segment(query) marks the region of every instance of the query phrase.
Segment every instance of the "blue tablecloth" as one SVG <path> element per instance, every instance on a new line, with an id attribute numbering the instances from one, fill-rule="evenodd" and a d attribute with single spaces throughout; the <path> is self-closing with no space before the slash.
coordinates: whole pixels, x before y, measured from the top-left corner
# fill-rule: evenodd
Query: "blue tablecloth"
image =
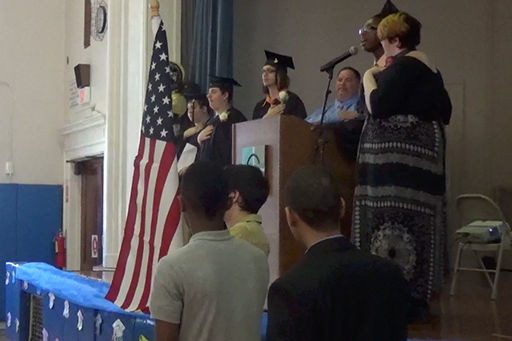
<path id="1" fill-rule="evenodd" d="M 109 284 L 98 280 L 87 278 L 77 274 L 60 270 L 50 265 L 43 263 L 33 262 L 35 263 L 26 263 L 18 266 L 16 273 L 17 279 L 25 281 L 45 291 L 51 292 L 56 296 L 83 307 L 109 312 L 126 314 L 141 317 L 149 318 L 149 315 L 140 313 L 131 313 L 124 310 L 104 298 L 109 288 Z"/>

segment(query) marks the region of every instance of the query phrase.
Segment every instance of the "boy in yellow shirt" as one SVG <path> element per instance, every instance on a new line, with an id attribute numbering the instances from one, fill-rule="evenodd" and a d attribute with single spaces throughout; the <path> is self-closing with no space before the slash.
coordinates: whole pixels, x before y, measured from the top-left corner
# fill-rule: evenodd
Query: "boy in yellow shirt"
<path id="1" fill-rule="evenodd" d="M 225 175 L 228 181 L 229 199 L 229 207 L 224 216 L 224 220 L 232 236 L 245 240 L 263 251 L 268 257 L 269 251 L 269 244 L 261 225 L 261 218 L 257 213 L 268 197 L 269 191 L 269 186 L 267 180 L 259 169 L 255 167 L 246 165 L 229 165 L 224 168 Z"/>

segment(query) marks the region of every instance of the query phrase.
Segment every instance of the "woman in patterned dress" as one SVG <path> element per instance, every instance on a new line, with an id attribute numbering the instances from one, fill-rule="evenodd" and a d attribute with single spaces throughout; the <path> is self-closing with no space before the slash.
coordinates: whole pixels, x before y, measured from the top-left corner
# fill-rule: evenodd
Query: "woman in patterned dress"
<path id="1" fill-rule="evenodd" d="M 410 285 L 415 304 L 428 312 L 428 301 L 433 293 L 439 292 L 443 276 L 445 261 L 446 218 L 445 181 L 445 136 L 444 127 L 449 121 L 451 113 L 451 103 L 439 72 L 424 53 L 416 50 L 420 40 L 421 23 L 407 13 L 399 12 L 385 17 L 378 26 L 378 32 L 387 60 L 386 68 L 376 66 L 368 70 L 364 76 L 365 99 L 370 114 L 362 131 L 358 157 L 358 181 L 355 192 L 354 207 L 353 240 L 360 248 L 393 260 L 400 265 Z"/>

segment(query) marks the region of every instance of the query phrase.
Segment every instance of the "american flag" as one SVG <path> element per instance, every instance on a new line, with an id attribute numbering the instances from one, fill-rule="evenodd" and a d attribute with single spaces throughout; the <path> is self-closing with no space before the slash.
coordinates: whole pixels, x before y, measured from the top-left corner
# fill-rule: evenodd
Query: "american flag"
<path id="1" fill-rule="evenodd" d="M 172 125 L 171 69 L 169 63 L 166 33 L 162 21 L 155 37 L 147 86 L 138 152 L 135 158 L 132 185 L 124 235 L 113 280 L 106 298 L 127 311 L 147 310 L 153 274 L 159 259 L 167 254 L 180 223 L 180 208 L 177 196 L 178 190 L 178 178 L 175 141 Z M 182 238 L 178 231 L 174 243 Z"/>

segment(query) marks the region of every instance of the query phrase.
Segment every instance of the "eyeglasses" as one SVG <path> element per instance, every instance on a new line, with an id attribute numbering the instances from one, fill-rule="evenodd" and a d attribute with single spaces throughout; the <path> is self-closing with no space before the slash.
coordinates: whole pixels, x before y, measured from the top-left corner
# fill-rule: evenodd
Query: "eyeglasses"
<path id="1" fill-rule="evenodd" d="M 365 25 L 361 28 L 358 31 L 359 35 L 361 35 L 365 32 L 368 32 L 377 30 L 377 28 L 376 26 L 368 25 L 369 24 Z"/>

